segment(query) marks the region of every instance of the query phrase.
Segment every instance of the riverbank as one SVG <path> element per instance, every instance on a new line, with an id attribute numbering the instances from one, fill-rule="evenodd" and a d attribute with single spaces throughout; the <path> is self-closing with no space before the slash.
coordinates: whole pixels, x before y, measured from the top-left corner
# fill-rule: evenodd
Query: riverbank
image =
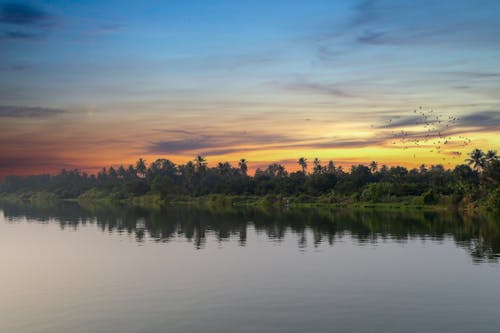
<path id="1" fill-rule="evenodd" d="M 94 190 L 90 190 L 76 198 L 63 198 L 49 192 L 28 192 L 4 194 L 0 194 L 0 200 L 12 202 L 25 202 L 43 205 L 60 201 L 68 201 L 75 202 L 85 205 L 96 205 L 117 204 L 144 207 L 158 207 L 174 205 L 218 207 L 251 207 L 274 208 L 345 208 L 387 210 L 411 210 L 442 211 L 446 210 L 455 211 L 493 211 L 488 206 L 481 202 L 461 203 L 454 202 L 453 197 L 443 196 L 437 197 L 430 203 L 423 203 L 422 196 L 395 197 L 383 202 L 369 202 L 358 200 L 354 197 L 334 198 L 330 196 L 291 196 L 269 195 L 262 196 L 248 195 L 231 195 L 213 194 L 198 196 L 179 195 L 162 198 L 158 194 L 150 193 L 141 196 L 121 197 L 115 194 Z"/>

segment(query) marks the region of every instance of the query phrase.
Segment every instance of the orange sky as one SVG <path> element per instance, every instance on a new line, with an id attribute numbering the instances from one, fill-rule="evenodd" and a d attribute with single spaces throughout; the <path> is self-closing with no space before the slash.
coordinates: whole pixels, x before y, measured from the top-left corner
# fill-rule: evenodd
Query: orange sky
<path id="1" fill-rule="evenodd" d="M 442 164 L 447 168 L 463 162 L 466 154 L 474 148 L 495 149 L 500 146 L 500 133 L 497 128 L 489 126 L 488 122 L 495 121 L 496 113 L 469 113 L 463 115 L 453 122 L 449 121 L 451 113 L 439 113 L 423 107 L 417 115 L 413 110 L 395 113 L 346 112 L 329 115 L 322 114 L 309 118 L 307 114 L 287 112 L 263 113 L 240 115 L 199 115 L 193 116 L 182 114 L 172 116 L 132 114 L 126 117 L 118 117 L 111 112 L 66 112 L 45 117 L 19 117 L 5 118 L 1 125 L 1 148 L 3 160 L 10 162 L 0 166 L 1 175 L 16 174 L 53 173 L 63 168 L 76 168 L 89 172 L 94 172 L 104 166 L 134 163 L 140 156 L 151 162 L 158 158 L 168 158 L 177 163 L 184 163 L 199 154 L 207 157 L 209 164 L 215 165 L 219 160 L 235 162 L 244 157 L 249 161 L 250 171 L 273 162 L 284 163 L 290 171 L 298 168 L 296 162 L 299 157 L 305 157 L 312 161 L 316 156 L 325 163 L 332 159 L 336 165 L 348 166 L 359 163 L 368 163 L 373 160 L 383 164 L 415 167 L 421 164 Z"/>
<path id="2" fill-rule="evenodd" d="M 447 168 L 464 161 L 466 153 L 477 147 L 486 150 L 500 148 L 500 26 L 500 2 L 446 1 L 425 2 L 392 0 L 376 1 L 262 1 L 252 2 L 200 1 L 128 2 L 98 1 L 72 2 L 55 0 L 50 2 L 0 3 L 0 178 L 10 174 L 54 173 L 63 168 L 94 172 L 104 166 L 132 163 L 141 156 L 150 162 L 161 156 L 182 164 L 200 154 L 207 157 L 209 164 L 246 158 L 251 169 L 273 162 L 285 163 L 291 169 L 299 157 L 319 158 L 325 163 L 331 159 L 339 166 L 371 162 L 412 166 L 441 163 Z"/>

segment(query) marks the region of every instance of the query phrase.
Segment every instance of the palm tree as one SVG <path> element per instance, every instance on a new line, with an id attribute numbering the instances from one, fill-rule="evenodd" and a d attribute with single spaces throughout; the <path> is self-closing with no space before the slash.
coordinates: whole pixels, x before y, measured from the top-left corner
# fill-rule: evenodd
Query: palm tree
<path id="1" fill-rule="evenodd" d="M 277 169 L 277 175 L 281 177 L 285 177 L 287 174 L 286 170 L 284 166 L 280 164 L 278 164 Z"/>
<path id="2" fill-rule="evenodd" d="M 137 175 L 136 176 L 136 171 L 133 166 L 134 165 L 129 165 L 127 171 L 127 178 L 131 179 L 136 177 Z"/>
<path id="3" fill-rule="evenodd" d="M 335 173 L 335 165 L 333 161 L 331 159 L 328 163 L 327 168 L 327 172 L 332 174 Z"/>
<path id="4" fill-rule="evenodd" d="M 314 166 L 314 174 L 318 174 L 321 173 L 322 169 L 321 163 L 319 159 L 317 158 L 315 158 L 313 162 Z"/>
<path id="5" fill-rule="evenodd" d="M 370 164 L 370 169 L 372 173 L 376 172 L 378 169 L 378 163 L 376 161 L 372 161 Z"/>
<path id="6" fill-rule="evenodd" d="M 297 162 L 300 166 L 302 169 L 302 171 L 304 174 L 307 168 L 307 159 L 303 157 L 301 157 Z"/>
<path id="7" fill-rule="evenodd" d="M 485 164 L 485 155 L 483 151 L 479 149 L 475 149 L 469 154 L 469 158 L 465 160 L 469 165 L 473 165 L 473 168 L 477 170 L 483 169 Z"/>
<path id="8" fill-rule="evenodd" d="M 495 150 L 488 150 L 488 151 L 485 155 L 485 159 L 487 162 L 491 162 L 498 159 L 497 151 Z"/>
<path id="9" fill-rule="evenodd" d="M 228 175 L 229 174 L 231 170 L 231 166 L 229 162 L 219 162 L 217 168 L 217 172 L 218 170 L 219 175 L 224 176 Z"/>
<path id="10" fill-rule="evenodd" d="M 113 166 L 112 165 L 109 169 L 108 174 L 112 180 L 116 179 L 118 175 L 116 170 L 115 170 Z"/>
<path id="11" fill-rule="evenodd" d="M 195 165 L 196 163 L 196 168 L 198 172 L 205 171 L 207 162 L 206 163 L 206 159 L 200 155 L 199 155 L 194 159 Z"/>
<path id="12" fill-rule="evenodd" d="M 140 158 L 139 159 L 136 163 L 136 167 L 135 169 L 138 176 L 143 177 L 146 175 L 147 168 L 145 159 Z"/>
<path id="13" fill-rule="evenodd" d="M 238 164 L 241 172 L 241 173 L 246 176 L 247 174 L 248 167 L 247 164 L 247 160 L 243 158 L 241 159 L 240 160 Z"/>
<path id="14" fill-rule="evenodd" d="M 127 174 L 127 172 L 123 166 L 124 165 L 120 165 L 120 167 L 118 169 L 117 174 L 118 172 L 118 177 L 121 179 L 125 179 Z"/>

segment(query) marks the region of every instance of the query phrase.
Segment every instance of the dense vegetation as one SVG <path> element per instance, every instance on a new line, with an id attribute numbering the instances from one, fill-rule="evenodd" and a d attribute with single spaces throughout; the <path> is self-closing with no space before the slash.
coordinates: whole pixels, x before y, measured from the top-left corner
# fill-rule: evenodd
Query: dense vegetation
<path id="1" fill-rule="evenodd" d="M 216 167 L 208 167 L 206 160 L 200 156 L 182 165 L 177 165 L 166 159 L 158 159 L 148 166 L 143 159 L 139 159 L 135 166 L 103 169 L 95 176 L 76 170 L 62 170 L 58 175 L 12 176 L 6 177 L 0 185 L 0 193 L 28 197 L 32 197 L 44 193 L 59 198 L 75 198 L 92 200 L 105 198 L 119 200 L 148 195 L 154 195 L 164 202 L 183 196 L 195 197 L 218 194 L 226 196 L 251 196 L 262 197 L 269 201 L 284 203 L 302 203 L 319 202 L 323 203 L 388 202 L 405 202 L 417 204 L 433 204 L 442 203 L 470 205 L 480 205 L 494 209 L 500 208 L 500 160 L 495 151 L 484 152 L 478 148 L 470 153 L 466 164 L 458 165 L 453 169 L 445 169 L 442 165 L 422 166 L 410 170 L 401 166 L 389 167 L 372 162 L 368 165 L 353 165 L 348 171 L 330 161 L 325 166 L 316 158 L 310 166 L 305 158 L 300 158 L 297 162 L 300 167 L 300 171 L 288 172 L 284 166 L 274 163 L 263 169 L 257 169 L 253 176 L 247 175 L 247 160 L 241 159 L 236 168 L 227 162 L 220 162 Z"/>

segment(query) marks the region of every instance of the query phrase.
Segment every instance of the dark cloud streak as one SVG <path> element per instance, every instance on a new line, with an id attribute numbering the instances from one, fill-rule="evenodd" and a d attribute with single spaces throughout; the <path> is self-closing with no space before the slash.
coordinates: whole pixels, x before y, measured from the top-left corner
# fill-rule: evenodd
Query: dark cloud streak
<path id="1" fill-rule="evenodd" d="M 50 117 L 62 114 L 68 111 L 54 108 L 36 107 L 14 106 L 0 106 L 0 117 L 13 118 L 37 118 Z"/>
<path id="2" fill-rule="evenodd" d="M 39 34 L 31 33 L 16 31 L 6 31 L 0 38 L 0 40 L 21 40 L 32 41 L 36 41 L 41 39 L 41 37 Z"/>
<path id="3" fill-rule="evenodd" d="M 2 6 L 0 12 L 0 22 L 10 24 L 26 26 L 30 26 L 37 25 L 37 26 L 49 24 L 52 17 L 47 13 L 34 7 L 22 4 L 12 3 L 8 3 L 3 5 Z"/>
<path id="4" fill-rule="evenodd" d="M 309 93 L 313 93 L 326 95 L 340 97 L 351 97 L 351 95 L 333 85 L 334 84 L 320 83 L 308 82 L 304 81 L 304 82 L 291 83 L 284 86 L 285 89 L 298 92 Z"/>

